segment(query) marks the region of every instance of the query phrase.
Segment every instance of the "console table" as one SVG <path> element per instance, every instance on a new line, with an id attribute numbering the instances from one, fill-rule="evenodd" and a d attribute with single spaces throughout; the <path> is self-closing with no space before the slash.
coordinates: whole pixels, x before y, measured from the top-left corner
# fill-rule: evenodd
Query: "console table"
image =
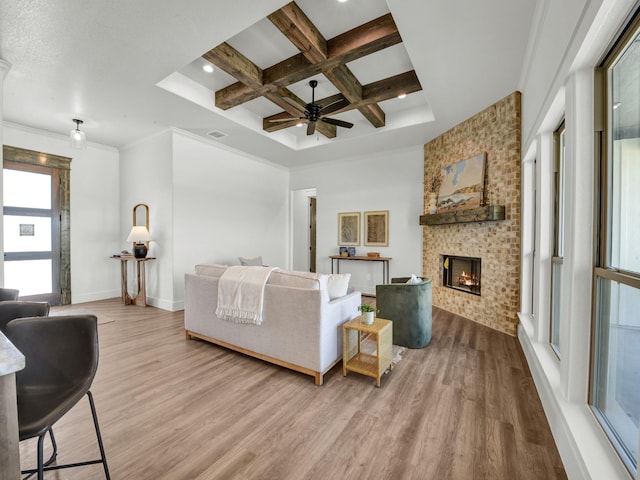
<path id="1" fill-rule="evenodd" d="M 155 260 L 155 257 L 136 258 L 132 255 L 123 255 L 111 257 L 121 260 L 121 294 L 124 305 L 136 305 L 146 307 L 146 280 L 145 265 L 147 261 Z M 129 261 L 136 261 L 136 267 L 137 292 L 134 297 L 131 297 L 128 292 L 128 284 L 127 265 Z"/>
<path id="2" fill-rule="evenodd" d="M 341 260 L 357 261 L 382 262 L 383 271 L 383 283 L 389 283 L 389 261 L 393 258 L 387 257 L 379 257 L 357 256 L 348 256 L 346 257 L 338 255 L 334 255 L 329 257 L 331 260 L 331 273 L 334 273 L 334 260 L 336 263 L 336 273 L 340 273 L 340 267 L 339 265 Z"/>

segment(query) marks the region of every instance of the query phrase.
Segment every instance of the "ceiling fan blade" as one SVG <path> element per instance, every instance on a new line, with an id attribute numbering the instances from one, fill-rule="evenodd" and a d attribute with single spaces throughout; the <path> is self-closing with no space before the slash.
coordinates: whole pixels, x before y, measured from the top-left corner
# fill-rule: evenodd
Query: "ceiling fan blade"
<path id="1" fill-rule="evenodd" d="M 331 118 L 321 118 L 321 122 L 322 121 L 329 124 L 338 126 L 346 128 L 351 128 L 353 127 L 353 123 Z"/>
<path id="2" fill-rule="evenodd" d="M 289 117 L 291 118 L 275 119 L 271 119 L 267 121 L 275 123 L 286 122 L 290 122 L 296 120 L 304 120 L 307 118 L 303 117 Z"/>
<path id="3" fill-rule="evenodd" d="M 345 98 L 338 100 L 327 105 L 323 107 L 320 111 L 320 115 L 326 115 L 332 113 L 345 107 L 351 103 Z"/>
<path id="4" fill-rule="evenodd" d="M 307 135 L 313 135 L 313 134 L 315 131 L 316 126 L 316 122 L 315 121 L 311 121 L 308 123 L 307 130 Z"/>

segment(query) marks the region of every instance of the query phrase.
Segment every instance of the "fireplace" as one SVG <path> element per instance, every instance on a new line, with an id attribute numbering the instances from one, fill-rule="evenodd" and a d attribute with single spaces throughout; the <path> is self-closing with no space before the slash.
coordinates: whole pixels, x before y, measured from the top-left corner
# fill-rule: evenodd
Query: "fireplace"
<path id="1" fill-rule="evenodd" d="M 443 286 L 477 295 L 481 295 L 481 259 L 473 257 L 452 256 L 442 255 L 443 264 Z"/>

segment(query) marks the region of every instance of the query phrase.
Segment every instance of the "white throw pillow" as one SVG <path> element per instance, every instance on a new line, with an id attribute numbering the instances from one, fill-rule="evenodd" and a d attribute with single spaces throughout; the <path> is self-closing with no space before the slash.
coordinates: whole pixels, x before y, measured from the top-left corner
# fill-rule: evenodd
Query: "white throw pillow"
<path id="1" fill-rule="evenodd" d="M 327 290 L 330 300 L 342 297 L 346 295 L 348 290 L 348 286 L 351 275 L 349 272 L 344 274 L 332 274 L 328 275 L 327 282 Z"/>
<path id="2" fill-rule="evenodd" d="M 407 280 L 406 284 L 418 284 L 422 283 L 422 279 L 414 274 L 413 274 L 410 276 L 412 277 Z"/>
<path id="3" fill-rule="evenodd" d="M 254 258 L 248 259 L 250 258 L 239 257 L 239 260 L 242 266 L 262 266 L 263 264 L 262 258 L 263 257 L 259 256 Z"/>

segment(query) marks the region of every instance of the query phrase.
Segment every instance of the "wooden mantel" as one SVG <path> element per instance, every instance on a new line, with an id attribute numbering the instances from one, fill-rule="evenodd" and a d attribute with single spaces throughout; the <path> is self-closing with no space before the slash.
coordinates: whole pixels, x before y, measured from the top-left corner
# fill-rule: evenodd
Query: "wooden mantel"
<path id="1" fill-rule="evenodd" d="M 480 222 L 505 220 L 505 206 L 497 205 L 491 205 L 489 206 L 432 214 L 427 214 L 420 216 L 420 225 L 438 225 L 460 223 Z"/>

